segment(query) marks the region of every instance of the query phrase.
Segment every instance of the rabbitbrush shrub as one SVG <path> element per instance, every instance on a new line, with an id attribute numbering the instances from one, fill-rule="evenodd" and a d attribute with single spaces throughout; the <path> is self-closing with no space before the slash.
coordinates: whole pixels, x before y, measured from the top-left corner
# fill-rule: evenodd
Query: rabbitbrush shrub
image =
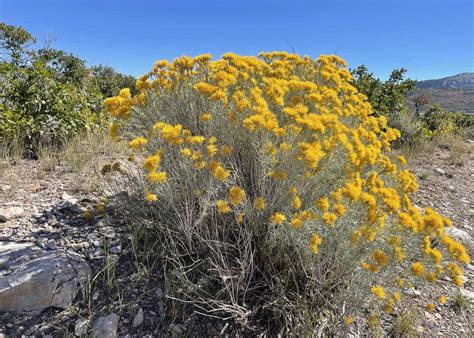
<path id="1" fill-rule="evenodd" d="M 417 189 L 416 177 L 405 168 L 405 158 L 390 158 L 390 144 L 400 133 L 388 126 L 385 116 L 374 117 L 365 96 L 355 90 L 344 61 L 336 56 L 321 56 L 317 60 L 283 52 L 272 52 L 253 57 L 225 54 L 219 61 L 211 61 L 210 55 L 156 62 L 151 72 L 137 80 L 138 94 L 132 97 L 129 89 L 123 89 L 118 96 L 107 99 L 104 104 L 114 121 L 110 128 L 111 137 L 129 141 L 131 163 L 114 188 L 130 192 L 123 211 L 137 228 L 161 244 L 153 248 L 163 261 L 169 296 L 200 314 L 230 320 L 245 328 L 276 333 L 340 332 L 352 325 L 379 325 L 393 312 L 400 310 L 408 289 L 421 283 L 433 283 L 447 275 L 460 287 L 463 273 L 459 264 L 470 262 L 465 248 L 446 234 L 452 222 L 431 209 L 419 210 L 409 199 Z"/>

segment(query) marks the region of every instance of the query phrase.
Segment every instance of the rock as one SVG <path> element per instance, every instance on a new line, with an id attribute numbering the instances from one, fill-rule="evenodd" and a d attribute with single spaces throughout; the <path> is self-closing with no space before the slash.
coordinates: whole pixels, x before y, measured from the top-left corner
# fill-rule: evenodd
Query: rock
<path id="1" fill-rule="evenodd" d="M 46 248 L 48 243 L 48 239 L 44 237 L 40 237 L 36 240 L 36 244 L 42 248 L 44 249 Z"/>
<path id="2" fill-rule="evenodd" d="M 75 204 L 77 203 L 77 199 L 74 198 L 65 192 L 64 192 L 61 197 L 63 201 L 69 202 L 71 204 Z"/>
<path id="3" fill-rule="evenodd" d="M 67 200 L 62 202 L 57 205 L 57 209 L 60 213 L 61 212 L 82 213 L 84 211 L 82 207 L 75 202 L 76 200 L 72 199 L 74 200 Z"/>
<path id="4" fill-rule="evenodd" d="M 144 313 L 142 309 L 143 308 L 139 308 L 138 312 L 137 313 L 134 317 L 132 325 L 134 326 L 132 327 L 137 327 L 141 325 L 143 323 L 144 317 Z"/>
<path id="5" fill-rule="evenodd" d="M 47 246 L 48 249 L 53 250 L 57 250 L 58 247 L 57 246 L 56 242 L 53 240 L 49 240 Z"/>
<path id="6" fill-rule="evenodd" d="M 438 174 L 441 175 L 445 175 L 446 173 L 444 170 L 438 167 L 435 167 L 434 171 Z"/>
<path id="7" fill-rule="evenodd" d="M 87 325 L 86 321 L 79 319 L 75 321 L 75 335 L 77 336 L 81 336 L 86 334 L 87 332 Z"/>
<path id="8" fill-rule="evenodd" d="M 95 240 L 94 242 L 93 240 L 93 245 L 96 247 L 102 247 L 103 245 L 103 241 L 99 240 Z"/>
<path id="9" fill-rule="evenodd" d="M 0 242 L 0 267 L 4 270 L 0 272 L 0 312 L 12 312 L 36 314 L 49 307 L 66 308 L 72 303 L 81 284 L 91 276 L 91 269 L 83 258 L 72 251 L 56 250 L 44 250 L 31 243 Z"/>
<path id="10" fill-rule="evenodd" d="M 417 296 L 421 295 L 421 292 L 418 290 L 414 288 L 410 288 L 406 290 L 406 293 L 411 295 L 415 295 Z"/>
<path id="11" fill-rule="evenodd" d="M 112 247 L 109 250 L 109 252 L 112 254 L 119 254 L 121 251 L 121 246 L 119 245 L 116 246 Z"/>
<path id="12" fill-rule="evenodd" d="M 172 332 L 179 335 L 183 333 L 184 327 L 180 324 L 172 324 L 171 327 Z"/>
<path id="13" fill-rule="evenodd" d="M 20 217 L 24 213 L 24 209 L 21 207 L 17 207 L 13 206 L 13 207 L 6 208 L 4 209 L 0 209 L 0 223 L 4 223 L 10 220 Z"/>
<path id="14" fill-rule="evenodd" d="M 460 288 L 460 293 L 464 296 L 468 298 L 472 301 L 474 301 L 474 292 L 463 288 Z"/>
<path id="15" fill-rule="evenodd" d="M 110 338 L 117 337 L 117 332 L 119 320 L 119 315 L 112 313 L 106 316 L 100 317 L 94 322 L 93 329 L 93 336 L 100 338 Z"/>
<path id="16" fill-rule="evenodd" d="M 419 333 L 423 333 L 425 331 L 423 327 L 419 325 L 416 327 L 416 331 Z"/>
<path id="17" fill-rule="evenodd" d="M 455 227 L 453 227 L 447 231 L 448 235 L 449 235 L 455 239 L 471 246 L 473 246 L 474 244 L 473 239 L 471 235 L 465 231 L 457 228 Z"/>
<path id="18" fill-rule="evenodd" d="M 0 187 L 0 190 L 4 192 L 6 192 L 10 190 L 11 190 L 12 187 L 9 185 L 4 185 Z"/>
<path id="19" fill-rule="evenodd" d="M 435 321 L 436 319 L 434 315 L 427 311 L 424 311 L 425 317 L 430 321 Z"/>
<path id="20" fill-rule="evenodd" d="M 101 228 L 100 231 L 101 235 L 107 238 L 111 239 L 115 238 L 115 230 L 111 227 L 103 227 L 105 228 Z"/>

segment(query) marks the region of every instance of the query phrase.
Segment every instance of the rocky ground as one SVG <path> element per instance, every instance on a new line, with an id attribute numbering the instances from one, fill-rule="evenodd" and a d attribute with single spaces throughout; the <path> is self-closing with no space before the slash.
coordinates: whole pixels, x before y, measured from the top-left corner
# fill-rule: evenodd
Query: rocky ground
<path id="1" fill-rule="evenodd" d="M 416 174 L 420 187 L 414 197 L 414 202 L 420 207 L 431 207 L 451 219 L 454 225 L 451 235 L 465 244 L 472 259 L 474 251 L 474 151 L 474 143 L 468 141 L 464 146 L 464 151 L 458 155 L 443 146 L 439 146 L 427 154 L 423 152 L 415 155 L 409 161 L 409 168 Z M 431 313 L 423 311 L 424 317 L 416 329 L 425 336 L 468 337 L 474 336 L 474 329 L 472 305 L 474 298 L 474 267 L 471 263 L 465 270 L 465 284 L 461 290 L 457 290 L 447 281 L 442 281 L 442 286 L 446 291 L 448 302 L 444 307 L 438 306 L 435 312 Z M 434 294 L 434 290 L 419 290 L 419 299 L 428 302 L 430 296 Z M 466 305 L 463 301 L 469 301 L 471 305 Z"/>
<path id="2" fill-rule="evenodd" d="M 57 166 L 46 172 L 39 162 L 23 160 L 15 164 L 0 160 L 0 256 L 0 299 L 4 299 L 0 304 L 0 335 L 64 335 L 69 334 L 107 336 L 111 333 L 134 336 L 192 334 L 183 318 L 174 318 L 174 312 L 165 301 L 165 291 L 159 275 L 151 275 L 135 261 L 129 235 L 114 216 L 113 207 L 102 202 L 106 197 L 99 185 L 87 184 L 90 173 L 71 172 L 66 166 Z M 469 244 L 472 257 L 474 203 L 473 197 L 474 181 L 474 159 L 472 150 L 463 161 L 463 165 L 453 164 L 446 149 L 438 148 L 429 156 L 417 156 L 409 162 L 419 180 L 420 189 L 415 198 L 416 204 L 422 207 L 431 206 L 451 218 L 456 226 L 454 236 Z M 474 266 L 470 265 L 466 272 L 466 282 L 461 295 L 447 282 L 442 282 L 448 296 L 448 303 L 432 312 L 424 311 L 422 304 L 426 304 L 433 290 L 414 290 L 414 305 L 421 314 L 414 323 L 415 333 L 424 336 L 472 336 L 474 331 L 470 323 L 472 311 Z M 207 335 L 219 335 L 223 327 L 208 327 Z"/>

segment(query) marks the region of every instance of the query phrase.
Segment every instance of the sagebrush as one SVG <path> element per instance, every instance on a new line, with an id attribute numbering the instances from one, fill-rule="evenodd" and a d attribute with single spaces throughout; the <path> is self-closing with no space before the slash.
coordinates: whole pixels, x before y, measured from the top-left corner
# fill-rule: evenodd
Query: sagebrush
<path id="1" fill-rule="evenodd" d="M 145 247 L 155 240 L 160 244 L 154 249 L 163 263 L 170 298 L 183 302 L 183 312 L 193 308 L 194 313 L 232 321 L 247 329 L 273 333 L 310 334 L 314 332 L 342 332 L 352 325 L 379 326 L 390 313 L 401 310 L 406 290 L 419 283 L 434 283 L 447 274 L 458 287 L 462 285 L 462 263 L 469 263 L 469 257 L 464 247 L 446 234 L 452 222 L 429 208 L 420 211 L 409 198 L 417 189 L 416 177 L 405 168 L 405 158 L 390 156 L 391 144 L 401 134 L 389 126 L 384 116 L 375 117 L 365 96 L 351 85 L 351 75 L 342 59 L 333 55 L 313 59 L 283 52 L 261 53 L 258 57 L 227 54 L 213 62 L 210 55 L 178 58 L 172 62 L 157 61 L 151 72 L 137 80 L 138 93 L 133 97 L 127 87 L 104 103 L 114 121 L 110 128 L 111 137 L 129 141 L 131 164 L 123 167 L 113 181 L 116 192 L 126 190 L 123 210 Z M 443 294 L 441 288 L 433 303 Z"/>

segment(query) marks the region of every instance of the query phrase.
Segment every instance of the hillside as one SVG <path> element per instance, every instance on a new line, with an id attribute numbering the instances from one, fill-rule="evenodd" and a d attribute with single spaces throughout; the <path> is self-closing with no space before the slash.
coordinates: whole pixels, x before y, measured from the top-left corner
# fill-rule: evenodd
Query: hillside
<path id="1" fill-rule="evenodd" d="M 416 85 L 417 89 L 431 89 L 435 88 L 444 89 L 459 89 L 469 91 L 474 89 L 474 72 L 467 72 L 452 76 L 439 79 L 428 80 L 422 81 L 417 81 Z"/>
<path id="2" fill-rule="evenodd" d="M 449 111 L 466 113 L 467 114 L 474 114 L 474 73 L 463 73 L 445 78 L 422 81 L 418 81 L 416 84 L 416 89 L 408 96 L 408 105 L 414 109 L 412 99 L 417 96 L 424 95 L 428 98 L 429 103 L 427 106 L 437 103 L 444 109 Z"/>

